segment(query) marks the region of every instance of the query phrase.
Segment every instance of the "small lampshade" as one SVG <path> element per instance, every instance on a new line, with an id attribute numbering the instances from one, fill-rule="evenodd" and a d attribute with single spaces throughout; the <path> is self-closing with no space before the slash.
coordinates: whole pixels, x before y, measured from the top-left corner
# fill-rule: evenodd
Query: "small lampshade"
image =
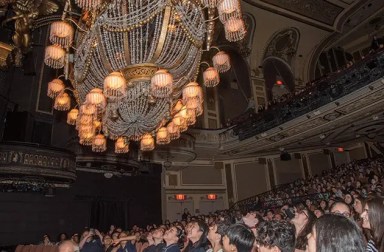
<path id="1" fill-rule="evenodd" d="M 118 72 L 111 72 L 104 80 L 104 95 L 109 98 L 117 98 L 122 97 L 126 95 L 126 81 L 122 74 Z"/>
<path id="2" fill-rule="evenodd" d="M 115 153 L 125 153 L 129 152 L 129 143 L 125 137 L 120 137 L 116 140 L 115 145 Z"/>
<path id="3" fill-rule="evenodd" d="M 167 98 L 172 93 L 173 83 L 173 79 L 172 75 L 165 70 L 163 69 L 162 69 L 157 71 L 151 79 L 151 93 L 154 97 L 161 98 Z"/>
<path id="4" fill-rule="evenodd" d="M 218 0 L 202 0 L 203 5 L 210 8 L 216 8 L 218 3 Z"/>
<path id="5" fill-rule="evenodd" d="M 104 0 L 75 0 L 75 2 L 78 6 L 84 10 L 88 11 L 91 10 L 95 9 L 101 5 L 103 1 Z"/>
<path id="6" fill-rule="evenodd" d="M 172 122 L 171 122 L 167 125 L 167 129 L 171 140 L 174 140 L 179 138 L 180 136 L 180 131 L 178 126 L 177 126 Z"/>
<path id="7" fill-rule="evenodd" d="M 106 100 L 101 89 L 97 88 L 93 88 L 86 96 L 86 103 L 94 105 L 98 108 L 100 107 L 105 108 L 106 104 Z"/>
<path id="8" fill-rule="evenodd" d="M 53 99 L 59 95 L 60 93 L 64 91 L 65 87 L 65 86 L 62 80 L 58 79 L 55 79 L 48 83 L 47 96 Z"/>
<path id="9" fill-rule="evenodd" d="M 70 24 L 64 21 L 56 21 L 51 24 L 50 31 L 50 37 L 49 37 L 52 44 L 60 45 L 62 47 L 67 48 L 71 46 L 73 42 L 74 29 L 73 28 Z"/>
<path id="10" fill-rule="evenodd" d="M 203 73 L 204 85 L 207 87 L 214 87 L 219 84 L 220 80 L 219 74 L 217 70 L 213 67 L 208 67 Z"/>
<path id="11" fill-rule="evenodd" d="M 79 139 L 80 139 L 79 143 L 83 145 L 92 145 L 93 139 L 95 135 L 95 133 L 94 129 L 92 125 L 80 125 L 78 131 Z"/>
<path id="12" fill-rule="evenodd" d="M 99 134 L 95 136 L 92 143 L 92 151 L 95 152 L 104 152 L 106 149 L 106 139 L 104 135 L 103 134 Z"/>
<path id="13" fill-rule="evenodd" d="M 140 142 L 140 150 L 143 151 L 152 151 L 154 149 L 155 145 L 154 140 L 152 136 L 153 135 L 146 133 L 148 134 L 144 134 Z"/>
<path id="14" fill-rule="evenodd" d="M 212 59 L 214 67 L 216 68 L 219 73 L 223 73 L 229 70 L 231 66 L 230 64 L 230 60 L 229 55 L 222 51 L 219 51 Z"/>
<path id="15" fill-rule="evenodd" d="M 241 18 L 231 18 L 226 22 L 224 26 L 225 34 L 226 39 L 231 42 L 235 42 L 244 39 L 246 32 L 244 22 Z"/>
<path id="16" fill-rule="evenodd" d="M 95 105 L 91 104 L 84 104 L 80 106 L 80 114 L 83 115 L 94 115 L 96 113 L 96 109 Z"/>
<path id="17" fill-rule="evenodd" d="M 183 89 L 182 94 L 183 103 L 187 106 L 188 109 L 195 109 L 198 105 L 199 104 L 203 102 L 203 98 L 202 89 L 197 82 L 191 82 L 190 83 L 186 85 Z"/>
<path id="18" fill-rule="evenodd" d="M 55 98 L 54 107 L 54 109 L 61 111 L 66 111 L 70 109 L 70 105 L 71 103 L 69 95 L 66 93 L 64 92 L 60 94 Z"/>
<path id="19" fill-rule="evenodd" d="M 57 69 L 64 67 L 65 61 L 65 50 L 60 47 L 61 46 L 55 45 L 49 45 L 51 46 L 47 46 L 45 50 L 45 55 L 44 60 L 45 64 L 52 68 Z"/>
<path id="20" fill-rule="evenodd" d="M 224 24 L 231 18 L 235 17 L 236 18 L 240 18 L 241 16 L 240 0 L 222 0 L 218 3 L 217 7 L 220 21 Z"/>
<path id="21" fill-rule="evenodd" d="M 160 145 L 165 144 L 169 144 L 170 142 L 170 137 L 168 131 L 166 127 L 160 127 L 156 134 L 156 143 Z"/>
<path id="22" fill-rule="evenodd" d="M 73 109 L 69 111 L 67 115 L 67 123 L 70 125 L 75 125 L 76 123 L 79 112 L 79 110 L 77 109 Z"/>
<path id="23" fill-rule="evenodd" d="M 180 112 L 176 114 L 172 120 L 173 123 L 178 127 L 180 132 L 182 132 L 186 131 L 188 127 L 187 126 L 186 119 L 184 118 L 183 117 L 180 113 Z"/>

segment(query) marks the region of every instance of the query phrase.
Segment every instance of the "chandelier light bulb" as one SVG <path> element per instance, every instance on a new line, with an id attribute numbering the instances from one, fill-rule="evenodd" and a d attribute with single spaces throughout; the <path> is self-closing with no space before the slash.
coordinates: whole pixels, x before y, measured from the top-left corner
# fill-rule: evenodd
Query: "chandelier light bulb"
<path id="1" fill-rule="evenodd" d="M 106 139 L 104 135 L 103 134 L 99 134 L 95 136 L 92 142 L 92 151 L 95 152 L 102 152 L 106 151 Z"/>
<path id="2" fill-rule="evenodd" d="M 128 153 L 129 151 L 129 141 L 128 143 L 125 137 L 120 137 L 118 138 L 117 139 L 115 143 L 115 153 Z"/>
<path id="3" fill-rule="evenodd" d="M 144 134 L 140 142 L 140 150 L 143 151 L 152 151 L 154 149 L 155 145 L 154 140 L 151 134 L 147 133 L 145 134 Z"/>
<path id="4" fill-rule="evenodd" d="M 65 87 L 65 86 L 62 80 L 59 79 L 55 79 L 48 83 L 47 96 L 53 99 L 58 96 L 58 95 L 64 91 Z"/>
<path id="5" fill-rule="evenodd" d="M 219 84 L 220 80 L 218 71 L 213 67 L 208 67 L 203 73 L 204 85 L 207 87 L 214 87 Z"/>
<path id="6" fill-rule="evenodd" d="M 69 111 L 67 115 L 67 123 L 70 125 L 74 125 L 76 124 L 79 113 L 79 110 L 77 109 L 73 109 Z"/>
<path id="7" fill-rule="evenodd" d="M 127 91 L 126 88 L 126 81 L 122 74 L 118 72 L 111 72 L 104 80 L 104 95 L 109 98 L 117 98 L 125 96 Z"/>
<path id="8" fill-rule="evenodd" d="M 65 63 L 65 50 L 60 47 L 61 46 L 55 45 L 51 45 L 46 47 L 45 52 L 44 63 L 50 67 L 56 69 L 63 68 Z"/>
<path id="9" fill-rule="evenodd" d="M 245 37 L 246 33 L 244 22 L 241 18 L 231 18 L 226 22 L 224 26 L 225 34 L 226 39 L 231 42 L 234 42 L 242 40 Z"/>
<path id="10" fill-rule="evenodd" d="M 157 71 L 151 79 L 151 95 L 158 98 L 167 98 L 172 93 L 173 83 L 173 78 L 171 74 L 166 70 L 162 69 Z"/>
<path id="11" fill-rule="evenodd" d="M 60 45 L 62 47 L 67 48 L 71 46 L 73 42 L 74 29 L 73 28 L 70 24 L 64 21 L 56 21 L 51 24 L 50 31 L 50 37 L 49 37 L 52 44 Z"/>
<path id="12" fill-rule="evenodd" d="M 217 70 L 219 73 L 223 73 L 229 70 L 231 66 L 230 63 L 230 59 L 228 54 L 222 51 L 220 51 L 212 58 L 213 64 L 213 65 Z"/>
<path id="13" fill-rule="evenodd" d="M 170 136 L 166 127 L 160 127 L 156 134 L 156 143 L 160 145 L 167 144 L 169 144 L 171 140 L 170 137 Z"/>
<path id="14" fill-rule="evenodd" d="M 64 92 L 60 94 L 55 98 L 54 107 L 55 109 L 61 111 L 66 111 L 70 109 L 70 105 L 71 103 L 69 95 L 66 93 Z"/>

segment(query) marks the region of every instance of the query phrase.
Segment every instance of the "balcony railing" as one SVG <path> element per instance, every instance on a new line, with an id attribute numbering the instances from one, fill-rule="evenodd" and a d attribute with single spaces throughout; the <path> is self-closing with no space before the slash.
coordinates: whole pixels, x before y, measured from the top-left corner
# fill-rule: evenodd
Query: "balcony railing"
<path id="1" fill-rule="evenodd" d="M 384 76 L 384 50 L 372 55 L 344 70 L 330 75 L 319 80 L 313 83 L 313 85 L 301 93 L 284 102 L 275 105 L 261 113 L 250 116 L 243 122 L 239 123 L 233 128 L 233 132 L 239 137 L 239 140 L 243 140 L 264 132 L 280 125 L 293 119 L 315 110 L 325 105 L 368 85 Z"/>

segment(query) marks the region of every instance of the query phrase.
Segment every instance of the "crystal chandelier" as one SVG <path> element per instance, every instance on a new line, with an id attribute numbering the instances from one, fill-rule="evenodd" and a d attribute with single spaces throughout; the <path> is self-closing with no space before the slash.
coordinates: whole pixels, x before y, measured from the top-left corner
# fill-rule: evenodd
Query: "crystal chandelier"
<path id="1" fill-rule="evenodd" d="M 130 141 L 140 141 L 141 151 L 152 151 L 156 144 L 166 144 L 179 137 L 181 133 L 196 122 L 196 117 L 203 113 L 203 92 L 201 87 L 196 81 L 200 67 L 203 52 L 214 48 L 219 50 L 203 73 L 204 84 L 207 88 L 216 86 L 220 81 L 219 74 L 230 70 L 230 59 L 226 53 L 211 45 L 214 31 L 214 25 L 217 15 L 223 24 L 226 36 L 229 41 L 237 41 L 244 38 L 246 32 L 242 18 L 239 0 L 194 0 L 188 1 L 166 0 L 74 0 L 82 10 L 77 20 L 74 9 L 68 0 L 61 20 L 52 23 L 49 37 L 52 44 L 46 47 L 44 62 L 49 66 L 56 69 L 63 68 L 63 76 L 70 81 L 72 87 L 65 87 L 64 82 L 58 78 L 49 83 L 48 96 L 55 100 L 54 107 L 59 110 L 70 110 L 71 103 L 69 94 L 64 91 L 71 90 L 78 107 L 71 110 L 67 117 L 68 124 L 75 125 L 82 145 L 91 145 L 94 152 L 106 151 L 106 137 L 115 141 L 115 153 L 128 153 Z"/>

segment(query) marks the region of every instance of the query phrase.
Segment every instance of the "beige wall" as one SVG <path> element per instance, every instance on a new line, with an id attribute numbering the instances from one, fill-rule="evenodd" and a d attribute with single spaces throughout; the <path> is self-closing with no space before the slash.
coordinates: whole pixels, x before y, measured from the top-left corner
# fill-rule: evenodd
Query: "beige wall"
<path id="1" fill-rule="evenodd" d="M 316 153 L 309 153 L 308 155 L 309 167 L 310 173 L 312 176 L 321 174 L 323 170 L 327 170 L 331 169 L 332 166 L 331 165 L 330 156 L 325 154 L 322 152 L 318 152 Z"/>
<path id="2" fill-rule="evenodd" d="M 367 158 L 365 149 L 362 145 L 361 147 L 355 148 L 350 150 L 349 152 L 350 160 L 358 160 Z"/>
<path id="3" fill-rule="evenodd" d="M 305 24 L 300 22 L 253 6 L 242 0 L 242 7 L 243 11 L 252 14 L 256 20 L 256 27 L 250 59 L 251 59 L 250 65 L 251 69 L 254 69 L 261 65 L 263 59 L 264 51 L 275 32 L 278 32 L 287 28 L 294 27 L 300 30 L 300 39 L 298 47 L 297 55 L 303 55 L 303 57 L 296 57 L 296 62 L 294 62 L 294 67 L 293 72 L 295 77 L 300 78 L 304 81 L 304 83 L 308 82 L 307 75 L 307 69 L 309 65 L 312 53 L 316 47 L 320 44 L 322 40 L 326 38 L 330 33 L 310 25 Z"/>
<path id="4" fill-rule="evenodd" d="M 219 169 L 215 168 L 212 164 L 212 166 L 190 166 L 182 170 L 181 175 L 182 186 L 183 185 L 219 185 L 224 184 L 222 172 L 222 169 Z"/>
<path id="5" fill-rule="evenodd" d="M 349 153 L 347 152 L 334 152 L 333 155 L 334 155 L 335 165 L 338 166 L 345 163 L 349 162 Z"/>
<path id="6" fill-rule="evenodd" d="M 240 162 L 238 163 L 234 163 L 234 170 L 235 178 L 234 185 L 236 186 L 235 191 L 236 196 L 237 194 L 237 200 L 241 200 L 249 197 L 269 190 L 269 183 L 268 174 L 267 170 L 266 165 L 260 164 L 257 162 Z"/>
<path id="7" fill-rule="evenodd" d="M 284 161 L 280 160 L 280 157 L 274 159 L 274 169 L 276 180 L 276 184 L 278 185 L 287 183 L 292 182 L 298 179 L 303 178 L 302 161 L 301 159 L 295 159 L 292 154 L 292 159 L 288 161 Z"/>

